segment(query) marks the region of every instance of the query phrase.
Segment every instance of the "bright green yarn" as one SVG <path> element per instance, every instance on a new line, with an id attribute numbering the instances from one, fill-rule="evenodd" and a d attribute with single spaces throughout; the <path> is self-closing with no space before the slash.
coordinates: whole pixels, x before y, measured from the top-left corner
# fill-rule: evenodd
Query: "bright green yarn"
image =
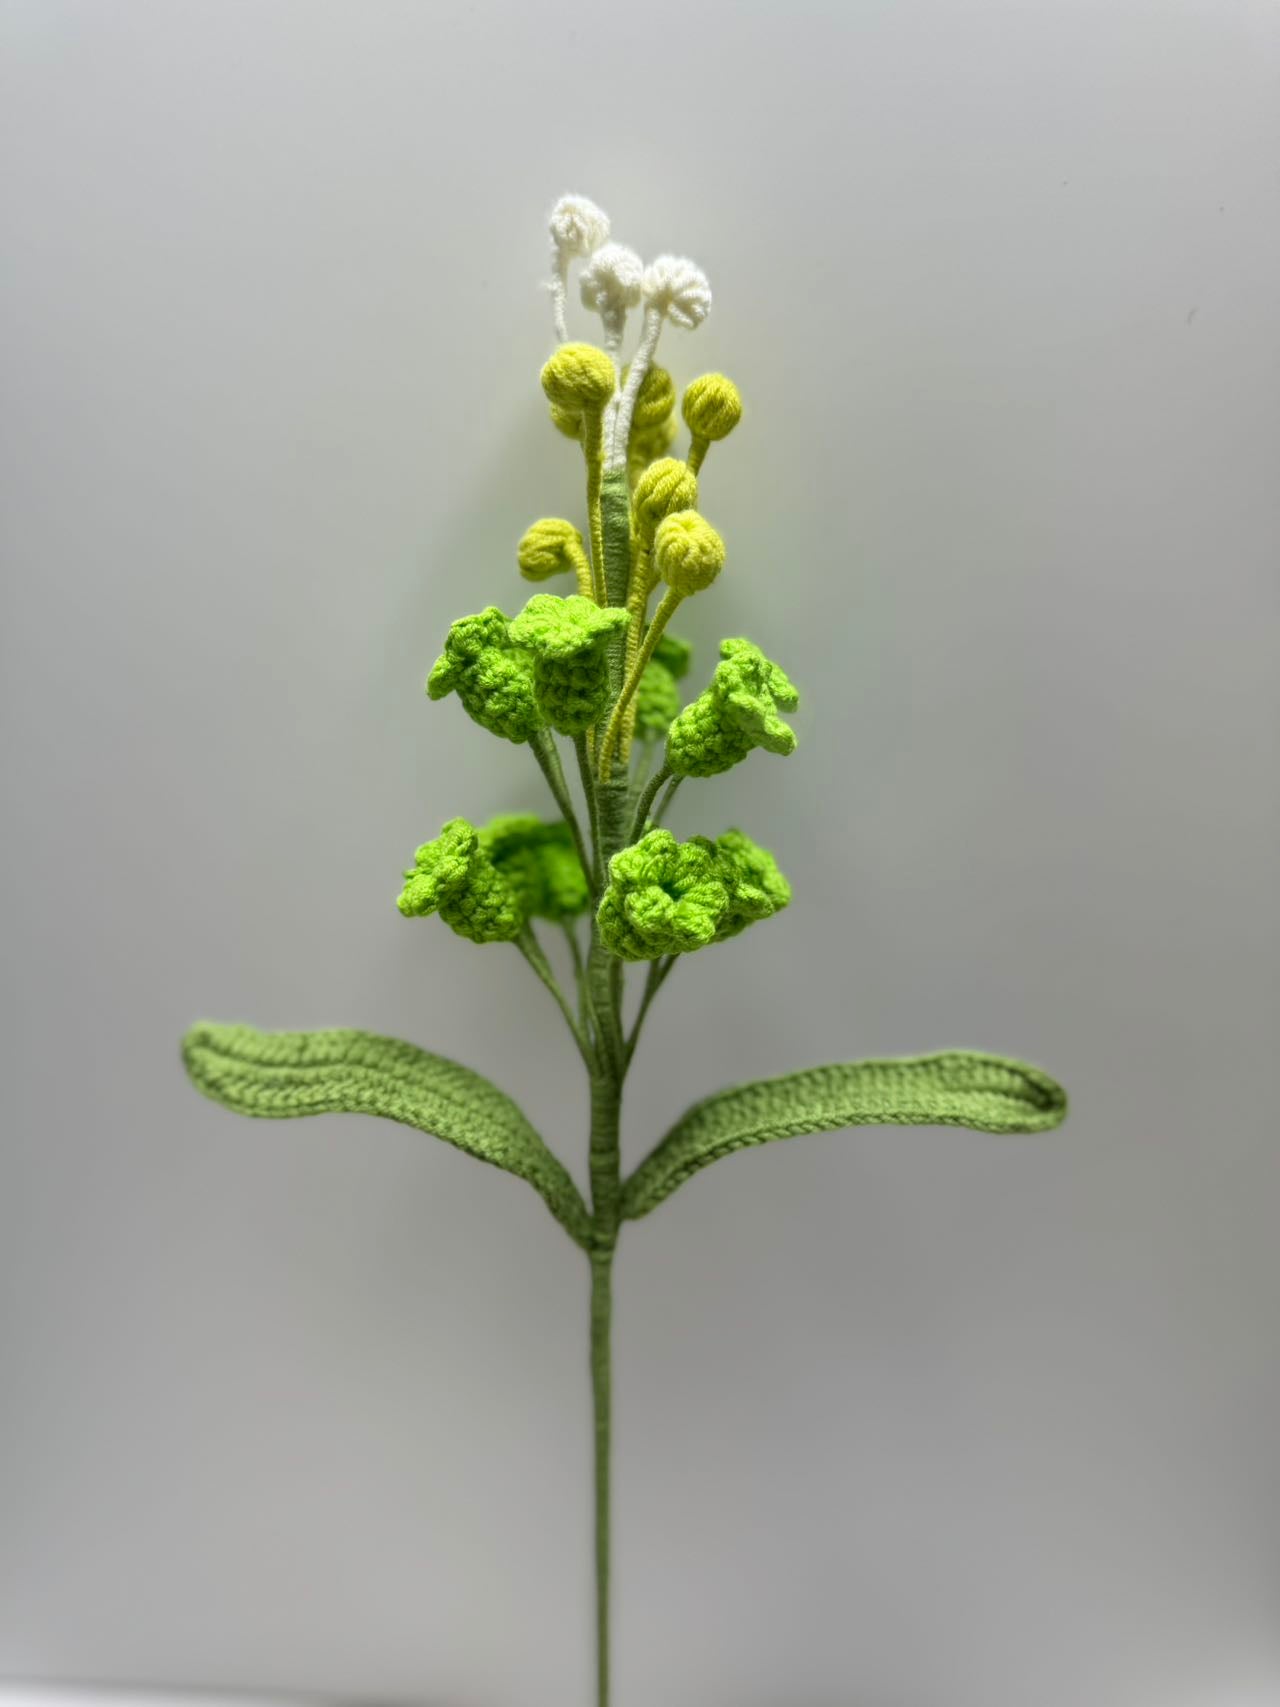
<path id="1" fill-rule="evenodd" d="M 446 822 L 437 838 L 416 849 L 413 866 L 405 871 L 406 882 L 396 904 L 405 917 L 423 917 L 435 912 L 458 934 L 478 944 L 511 941 L 522 932 L 527 919 L 517 889 L 491 860 L 475 827 L 462 817 Z"/>
<path id="2" fill-rule="evenodd" d="M 543 918 L 556 923 L 584 913 L 589 903 L 588 881 L 576 851 L 569 826 L 563 819 L 549 822 L 530 814 L 506 814 L 495 817 L 478 832 L 481 848 L 516 893 L 524 918 Z"/>
<path id="3" fill-rule="evenodd" d="M 739 830 L 731 829 L 716 838 L 718 867 L 729 891 L 729 909 L 719 927 L 716 940 L 724 940 L 737 934 L 749 924 L 768 918 L 788 905 L 792 897 L 791 887 L 772 854 Z"/>
<path id="4" fill-rule="evenodd" d="M 687 706 L 672 723 L 667 740 L 666 763 L 676 776 L 710 776 L 727 770 L 758 747 L 785 756 L 796 749 L 796 732 L 779 716 L 779 710 L 794 711 L 798 704 L 798 694 L 788 677 L 751 642 L 740 638 L 721 642 L 721 657 L 708 688 Z"/>
<path id="5" fill-rule="evenodd" d="M 609 867 L 609 881 L 596 916 L 601 938 L 612 953 L 625 960 L 650 960 L 671 954 L 691 952 L 739 933 L 751 923 L 767 918 L 789 904 L 792 890 L 770 854 L 739 831 L 730 830 L 714 842 L 700 835 L 680 843 L 669 830 L 658 828 L 614 856 Z"/>
<path id="6" fill-rule="evenodd" d="M 571 736 L 583 733 L 597 722 L 608 704 L 609 688 L 607 648 L 610 638 L 626 630 L 628 613 L 617 607 L 600 608 L 591 600 L 577 594 L 562 598 L 549 594 L 535 594 L 508 627 L 509 639 L 532 657 L 535 690 L 540 711 L 558 732 Z"/>
<path id="7" fill-rule="evenodd" d="M 469 716 L 482 727 L 499 736 L 520 744 L 544 725 L 535 690 L 533 662 L 512 644 L 508 634 L 508 618 L 494 605 L 475 615 L 459 619 L 450 626 L 444 650 L 427 677 L 426 692 L 435 701 L 455 691 Z"/>

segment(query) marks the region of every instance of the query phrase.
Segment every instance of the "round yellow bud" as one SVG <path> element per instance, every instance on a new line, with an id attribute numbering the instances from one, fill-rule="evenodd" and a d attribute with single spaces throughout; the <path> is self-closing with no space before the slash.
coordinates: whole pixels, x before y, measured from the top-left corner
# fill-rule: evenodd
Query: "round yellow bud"
<path id="1" fill-rule="evenodd" d="M 671 589 L 683 596 L 698 592 L 711 585 L 722 569 L 725 559 L 725 544 L 720 534 L 695 511 L 685 510 L 667 515 L 658 526 L 654 541 L 654 560 L 660 575 Z"/>
<path id="2" fill-rule="evenodd" d="M 576 571 L 587 562 L 583 539 L 578 529 L 568 519 L 544 518 L 533 523 L 520 540 L 517 549 L 517 560 L 521 575 L 530 581 L 542 581 L 558 573 L 569 570 Z"/>
<path id="3" fill-rule="evenodd" d="M 598 413 L 614 394 L 616 378 L 613 362 L 605 351 L 586 343 L 566 343 L 559 348 L 541 370 L 541 383 L 550 403 L 569 413 Z"/>
<path id="4" fill-rule="evenodd" d="M 698 491 L 697 478 L 682 461 L 667 456 L 650 464 L 638 478 L 633 494 L 633 507 L 637 532 L 642 543 L 650 544 L 662 519 L 678 511 L 691 511 L 696 504 Z"/>
<path id="5" fill-rule="evenodd" d="M 694 438 L 712 442 L 724 439 L 737 426 L 742 414 L 742 401 L 738 389 L 730 379 L 720 373 L 709 373 L 696 378 L 686 387 L 682 401 L 682 412 L 685 422 Z"/>

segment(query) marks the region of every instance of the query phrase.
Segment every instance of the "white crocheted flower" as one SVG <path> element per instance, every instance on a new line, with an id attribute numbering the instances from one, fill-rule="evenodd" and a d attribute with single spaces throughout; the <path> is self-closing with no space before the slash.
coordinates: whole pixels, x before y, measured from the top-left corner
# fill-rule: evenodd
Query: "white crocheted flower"
<path id="1" fill-rule="evenodd" d="M 640 302 L 644 269 L 642 259 L 631 248 L 609 241 L 596 250 L 581 275 L 580 290 L 582 303 L 589 310 L 608 316 L 635 306 Z"/>
<path id="2" fill-rule="evenodd" d="M 610 234 L 609 216 L 588 198 L 576 195 L 565 195 L 558 200 L 550 216 L 549 227 L 554 249 L 564 258 L 589 255 L 606 243 Z"/>
<path id="3" fill-rule="evenodd" d="M 706 276 L 694 262 L 684 257 L 664 255 L 652 262 L 644 273 L 642 284 L 643 297 L 647 306 L 656 309 L 677 326 L 692 330 L 705 319 L 711 308 L 712 294 Z"/>

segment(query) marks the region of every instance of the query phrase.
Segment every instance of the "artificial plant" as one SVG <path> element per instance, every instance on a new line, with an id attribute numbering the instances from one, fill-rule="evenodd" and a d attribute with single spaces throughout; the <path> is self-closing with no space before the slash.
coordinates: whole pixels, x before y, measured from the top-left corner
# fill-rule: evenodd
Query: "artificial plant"
<path id="1" fill-rule="evenodd" d="M 623 1090 L 648 1008 L 679 960 L 779 913 L 792 893 L 773 855 L 737 828 L 679 839 L 663 822 L 681 782 L 794 751 L 797 690 L 784 670 L 747 638 L 726 638 L 706 686 L 681 706 L 692 649 L 667 627 L 681 602 L 709 590 L 726 562 L 725 542 L 699 509 L 699 473 L 710 446 L 731 434 L 742 415 L 738 389 L 725 375 L 706 373 L 685 387 L 680 410 L 691 441 L 684 459 L 669 454 L 677 434 L 674 381 L 653 359 L 664 320 L 691 331 L 710 311 L 705 274 L 689 260 L 665 255 L 649 264 L 609 238 L 609 219 L 584 197 L 562 197 L 551 214 L 553 315 L 558 346 L 540 374 L 554 426 L 578 446 L 584 462 L 586 535 L 568 518 L 537 519 L 516 546 L 519 573 L 536 586 L 570 575 L 573 591 L 534 591 L 515 616 L 494 605 L 453 622 L 425 686 L 432 701 L 454 696 L 475 724 L 529 750 L 547 780 L 556 815 L 502 814 L 481 827 L 455 817 L 415 851 L 397 901 L 407 919 L 434 914 L 473 943 L 508 943 L 527 960 L 558 1005 L 582 1060 L 590 1090 L 589 1201 L 514 1102 L 480 1073 L 408 1043 L 356 1030 L 266 1033 L 244 1025 L 196 1024 L 183 1041 L 184 1064 L 197 1089 L 238 1113 L 274 1119 L 333 1112 L 379 1114 L 434 1135 L 529 1182 L 590 1263 L 590 1372 L 594 1433 L 597 1704 L 609 1702 L 610 1332 L 612 1267 L 622 1225 L 646 1216 L 692 1175 L 735 1150 L 800 1134 L 864 1125 L 952 1125 L 1001 1134 L 1046 1131 L 1065 1117 L 1065 1093 L 1044 1072 L 1020 1062 L 969 1050 L 813 1067 L 712 1094 L 691 1108 L 624 1179 L 618 1146 Z M 581 258 L 581 301 L 604 322 L 601 344 L 568 341 L 565 320 L 568 272 Z M 567 995 L 538 933 L 565 940 L 574 985 Z M 621 357 L 628 310 L 642 308 L 641 334 L 627 366 Z M 627 970 L 645 968 L 638 999 L 627 1002 Z M 567 777 L 559 742 L 576 762 L 577 799 Z"/>

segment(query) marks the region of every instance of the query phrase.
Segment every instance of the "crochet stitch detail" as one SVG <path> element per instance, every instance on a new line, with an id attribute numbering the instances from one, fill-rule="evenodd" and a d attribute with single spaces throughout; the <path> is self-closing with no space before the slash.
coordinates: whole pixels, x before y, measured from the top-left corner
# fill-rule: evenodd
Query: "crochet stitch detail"
<path id="1" fill-rule="evenodd" d="M 544 724 L 535 693 L 532 661 L 513 646 L 508 636 L 508 620 L 499 608 L 491 605 L 476 615 L 460 618 L 450 626 L 443 651 L 427 677 L 426 692 L 434 702 L 455 691 L 466 712 L 479 726 L 515 743 L 523 743 Z"/>
<path id="2" fill-rule="evenodd" d="M 479 831 L 479 844 L 496 869 L 515 890 L 523 918 L 543 918 L 557 923 L 584 913 L 589 903 L 588 881 L 575 848 L 570 828 L 563 819 L 549 822 L 528 814 L 508 814 L 495 817 Z"/>
<path id="3" fill-rule="evenodd" d="M 632 1219 L 646 1215 L 694 1173 L 735 1150 L 797 1135 L 869 1125 L 954 1126 L 998 1134 L 1036 1134 L 1059 1126 L 1067 1114 L 1067 1098 L 1061 1087 L 1044 1072 L 1023 1062 L 974 1051 L 953 1050 L 918 1056 L 861 1061 L 808 1069 L 723 1091 L 694 1105 L 643 1160 L 624 1186 L 623 1215 Z"/>
<path id="4" fill-rule="evenodd" d="M 748 924 L 768 917 L 789 903 L 791 890 L 771 856 L 736 829 L 713 842 L 701 835 L 680 843 L 669 830 L 657 828 L 612 858 L 608 885 L 596 916 L 601 937 L 611 952 L 625 960 L 652 960 L 668 954 L 688 953 L 737 934 Z"/>
<path id="5" fill-rule="evenodd" d="M 478 943 L 513 941 L 527 922 L 519 891 L 490 858 L 474 825 L 459 817 L 445 824 L 438 837 L 416 849 L 413 866 L 405 871 L 406 882 L 396 904 L 405 917 L 423 917 L 435 912 L 458 934 Z"/>
<path id="6" fill-rule="evenodd" d="M 628 627 L 627 611 L 612 607 L 601 609 L 592 600 L 577 594 L 564 598 L 549 594 L 534 594 L 507 630 L 512 641 L 532 656 L 535 688 L 540 710 L 556 731 L 570 736 L 582 733 L 596 723 L 607 706 L 609 691 L 608 662 L 605 649 L 610 638 Z"/>
<path id="7" fill-rule="evenodd" d="M 361 1113 L 394 1120 L 436 1137 L 531 1184 L 576 1242 L 585 1248 L 590 1244 L 590 1216 L 571 1177 L 511 1098 L 483 1076 L 458 1063 L 402 1041 L 350 1028 L 309 1032 L 264 1032 L 250 1026 L 205 1023 L 192 1026 L 182 1043 L 183 1062 L 193 1083 L 205 1096 L 244 1116 L 279 1119 L 330 1113 Z"/>
<path id="8" fill-rule="evenodd" d="M 784 672 L 747 639 L 725 639 L 721 644 L 721 657 L 708 688 L 682 711 L 672 725 L 667 741 L 666 762 L 674 775 L 705 777 L 723 772 L 742 760 L 757 746 L 784 756 L 795 750 L 796 732 L 778 716 L 779 710 L 794 711 L 799 704 L 799 694 Z"/>

